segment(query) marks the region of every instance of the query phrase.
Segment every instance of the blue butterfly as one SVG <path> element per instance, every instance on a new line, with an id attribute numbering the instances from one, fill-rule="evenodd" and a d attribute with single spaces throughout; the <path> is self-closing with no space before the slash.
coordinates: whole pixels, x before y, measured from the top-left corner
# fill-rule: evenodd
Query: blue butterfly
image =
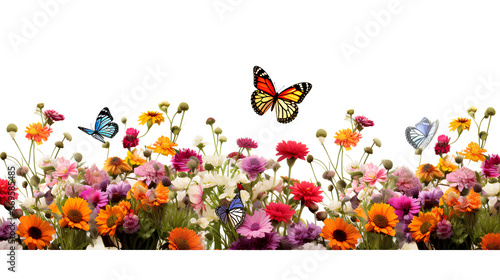
<path id="1" fill-rule="evenodd" d="M 82 127 L 77 127 L 89 135 L 102 142 L 105 143 L 103 136 L 104 137 L 113 138 L 118 132 L 118 126 L 116 123 L 112 122 L 113 118 L 110 113 L 109 109 L 106 107 L 101 110 L 98 116 L 95 123 L 95 130 L 90 129 Z"/>
<path id="2" fill-rule="evenodd" d="M 439 121 L 437 119 L 433 124 L 425 116 L 420 122 L 415 125 L 415 127 L 407 127 L 405 132 L 406 138 L 408 142 L 412 147 L 416 149 L 421 148 L 422 150 L 426 148 L 435 135 L 437 131 L 439 125 Z"/>
<path id="3" fill-rule="evenodd" d="M 226 224 L 228 220 L 228 216 L 230 222 L 236 230 L 242 224 L 245 218 L 246 214 L 244 206 L 238 193 L 231 202 L 229 208 L 223 205 L 217 207 L 216 212 L 217 216 L 221 219 L 224 224 Z"/>

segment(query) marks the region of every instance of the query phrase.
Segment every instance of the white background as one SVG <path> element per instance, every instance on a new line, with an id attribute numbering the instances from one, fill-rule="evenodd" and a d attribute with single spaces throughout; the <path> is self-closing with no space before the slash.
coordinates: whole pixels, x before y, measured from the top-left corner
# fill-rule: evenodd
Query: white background
<path id="1" fill-rule="evenodd" d="M 185 1 L 41 1 L 1 1 L 0 8 L 0 89 L 1 94 L 0 127 L 2 131 L 11 121 L 19 127 L 17 138 L 25 150 L 24 130 L 27 125 L 38 120 L 33 114 L 36 104 L 43 101 L 47 109 L 55 109 L 66 116 L 66 120 L 55 125 L 49 142 L 38 147 L 44 153 L 51 153 L 54 141 L 62 139 L 62 132 L 70 132 L 74 137 L 61 154 L 68 157 L 75 151 L 84 153 L 85 161 L 103 164 L 106 155 L 99 142 L 78 131 L 77 126 L 91 126 L 100 110 L 107 105 L 122 130 L 111 142 L 111 154 L 126 157 L 120 143 L 125 131 L 119 122 L 122 116 L 128 117 L 128 126 L 146 130 L 136 122 L 139 114 L 147 110 L 158 110 L 157 104 L 164 99 L 170 102 L 172 112 L 182 100 L 190 104 L 179 140 L 179 147 L 190 147 L 194 135 L 201 135 L 210 143 L 211 135 L 205 121 L 207 117 L 214 117 L 228 139 L 224 149 L 225 154 L 235 150 L 237 137 L 251 137 L 259 142 L 258 155 L 274 157 L 276 144 L 282 140 L 294 140 L 306 143 L 314 156 L 326 161 L 326 157 L 315 137 L 316 129 L 323 128 L 328 131 L 327 145 L 332 156 L 338 151 L 333 142 L 333 133 L 349 125 L 344 120 L 346 109 L 355 109 L 356 115 L 364 115 L 375 121 L 375 127 L 362 131 L 363 138 L 356 149 L 348 153 L 353 159 L 359 158 L 365 146 L 370 146 L 375 136 L 383 142 L 371 159 L 377 164 L 384 158 L 415 168 L 418 160 L 404 138 L 405 127 L 416 123 L 424 116 L 442 123 L 437 133 L 457 137 L 446 128 L 453 117 L 467 117 L 465 110 L 474 104 L 480 117 L 488 106 L 498 106 L 500 85 L 500 47 L 498 5 L 496 1 L 301 1 L 227 0 Z M 314 87 L 301 105 L 297 120 L 285 125 L 277 123 L 273 111 L 261 117 L 253 112 L 249 101 L 253 86 L 252 68 L 256 65 L 263 67 L 272 78 L 278 90 L 298 82 L 309 81 Z M 179 266 L 174 255 L 157 254 L 154 259 L 144 252 L 140 256 L 142 269 L 133 270 L 137 279 L 144 273 L 152 273 L 170 265 L 152 267 L 149 263 L 172 265 L 168 273 L 197 269 L 197 261 L 214 263 L 209 270 L 225 275 L 227 266 L 211 261 L 212 254 L 194 255 Z M 63 265 L 48 264 L 52 269 L 74 273 L 82 267 L 96 266 L 102 278 L 113 277 L 103 255 L 69 261 L 56 254 L 54 258 Z M 285 280 L 304 277 L 286 274 L 288 262 L 301 263 L 299 254 L 285 254 L 279 266 L 265 265 L 265 271 Z M 7 133 L 0 133 L 1 151 L 20 157 Z M 167 126 L 163 124 L 141 140 L 141 145 L 148 145 L 167 132 Z M 293 177 L 306 180 L 312 177 L 309 166 L 301 162 L 296 165 Z M 24 274 L 33 265 L 27 261 L 43 257 L 22 252 L 19 270 Z M 478 141 L 473 129 L 452 147 L 453 151 L 462 149 L 471 141 Z M 499 132 L 491 131 L 487 150 L 498 154 Z M 151 75 L 152 68 L 164 73 L 147 89 L 141 86 Z M 250 254 L 240 254 L 242 270 L 253 266 Z M 341 273 L 355 268 L 354 255 L 349 253 L 350 268 L 336 266 Z M 424 160 L 436 164 L 438 159 L 432 153 L 433 141 Z M 438 279 L 464 279 L 464 274 L 451 272 Z M 309 272 L 311 276 L 328 271 L 323 264 Z M 275 261 L 270 255 L 258 254 L 257 258 Z M 381 263 L 384 273 L 392 271 L 388 263 Z M 356 52 L 346 55 L 346 45 Z M 112 268 L 121 270 L 120 265 L 113 262 Z M 498 122 L 495 118 L 492 123 L 494 131 Z M 410 271 L 415 262 L 407 262 Z"/>

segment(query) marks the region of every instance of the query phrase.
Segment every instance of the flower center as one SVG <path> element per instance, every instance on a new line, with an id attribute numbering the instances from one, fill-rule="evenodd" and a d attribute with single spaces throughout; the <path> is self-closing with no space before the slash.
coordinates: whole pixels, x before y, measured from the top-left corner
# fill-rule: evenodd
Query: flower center
<path id="1" fill-rule="evenodd" d="M 388 220 L 385 216 L 381 215 L 376 215 L 373 217 L 373 221 L 377 227 L 381 228 L 385 228 L 388 224 Z"/>
<path id="2" fill-rule="evenodd" d="M 425 164 L 423 168 L 423 171 L 427 173 L 431 171 L 432 167 L 430 164 Z"/>
<path id="3" fill-rule="evenodd" d="M 82 214 L 79 210 L 75 209 L 70 209 L 67 213 L 67 217 L 71 222 L 75 223 L 79 223 L 82 219 Z"/>
<path id="4" fill-rule="evenodd" d="M 111 160 L 111 164 L 114 165 L 118 165 L 119 162 L 119 158 L 117 157 L 113 157 Z"/>
<path id="5" fill-rule="evenodd" d="M 174 243 L 178 250 L 189 250 L 190 248 L 188 243 L 187 240 L 179 238 L 180 239 L 174 239 Z"/>
<path id="6" fill-rule="evenodd" d="M 114 226 L 116 221 L 118 220 L 118 217 L 115 215 L 113 215 L 109 217 L 106 222 L 107 227 L 110 228 Z"/>
<path id="7" fill-rule="evenodd" d="M 347 237 L 346 233 L 342 230 L 337 230 L 333 231 L 333 238 L 340 242 L 346 241 Z"/>
<path id="8" fill-rule="evenodd" d="M 256 230 L 260 229 L 260 224 L 258 223 L 253 223 L 250 228 L 252 231 L 256 231 Z"/>
<path id="9" fill-rule="evenodd" d="M 432 225 L 431 223 L 427 221 L 428 222 L 425 222 L 421 225 L 420 230 L 420 231 L 422 234 L 426 234 L 429 230 L 429 229 Z"/>
<path id="10" fill-rule="evenodd" d="M 119 202 L 121 198 L 120 194 L 115 192 L 116 193 L 112 193 L 111 202 L 113 203 L 117 203 Z"/>
<path id="11" fill-rule="evenodd" d="M 252 158 L 249 160 L 251 165 L 259 165 L 259 160 L 255 158 Z"/>
<path id="12" fill-rule="evenodd" d="M 37 227 L 30 227 L 28 230 L 28 232 L 29 236 L 33 238 L 34 239 L 40 239 L 42 235 L 42 231 Z"/>

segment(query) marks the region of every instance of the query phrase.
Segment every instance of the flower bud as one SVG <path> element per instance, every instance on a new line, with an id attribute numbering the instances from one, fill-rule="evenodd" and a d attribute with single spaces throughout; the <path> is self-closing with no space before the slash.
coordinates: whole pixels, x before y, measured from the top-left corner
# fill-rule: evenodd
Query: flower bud
<path id="1" fill-rule="evenodd" d="M 328 187 L 328 191 L 332 192 L 334 188 L 334 187 L 331 183 Z"/>
<path id="2" fill-rule="evenodd" d="M 111 142 L 107 141 L 106 142 L 102 144 L 102 148 L 107 149 L 110 147 L 110 143 Z"/>
<path id="3" fill-rule="evenodd" d="M 12 212 L 12 214 L 13 218 L 18 219 L 23 216 L 23 212 L 22 209 L 21 209 L 17 208 L 19 209 L 14 209 Z"/>
<path id="4" fill-rule="evenodd" d="M 215 119 L 210 117 L 211 118 L 207 118 L 206 123 L 208 125 L 213 125 L 215 123 Z"/>
<path id="5" fill-rule="evenodd" d="M 172 129 L 172 133 L 175 135 L 179 135 L 179 134 L 181 130 L 181 128 L 177 126 L 173 126 Z"/>
<path id="6" fill-rule="evenodd" d="M 219 137 L 219 142 L 223 143 L 226 142 L 227 142 L 227 137 L 222 135 Z"/>
<path id="7" fill-rule="evenodd" d="M 458 155 L 455 157 L 455 161 L 457 164 L 461 164 L 463 162 L 464 156 L 460 155 Z"/>
<path id="8" fill-rule="evenodd" d="M 72 136 L 69 132 L 65 132 L 64 134 L 63 132 L 64 137 L 69 141 L 71 142 L 72 140 Z"/>
<path id="9" fill-rule="evenodd" d="M 170 105 L 171 104 L 167 101 L 161 101 L 158 105 L 159 109 L 163 111 L 166 111 L 167 109 Z"/>
<path id="10" fill-rule="evenodd" d="M 33 175 L 30 179 L 30 184 L 33 186 L 38 186 L 39 182 L 40 184 L 40 179 L 37 175 Z"/>
<path id="11" fill-rule="evenodd" d="M 125 116 L 121 118 L 121 122 L 124 124 L 128 123 L 127 122 L 127 116 L 126 118 Z"/>
<path id="12" fill-rule="evenodd" d="M 7 157 L 7 154 L 5 152 L 1 152 L 0 155 L 0 159 L 5 161 Z"/>
<path id="13" fill-rule="evenodd" d="M 168 187 L 172 185 L 171 182 L 170 178 L 168 177 L 164 177 L 161 182 L 162 182 L 162 185 L 166 187 Z"/>
<path id="14" fill-rule="evenodd" d="M 18 130 L 17 126 L 14 124 L 12 123 L 8 125 L 6 131 L 7 129 L 8 134 L 10 132 L 17 132 Z"/>
<path id="15" fill-rule="evenodd" d="M 55 144 L 56 147 L 60 149 L 64 148 L 64 145 L 62 141 L 56 141 Z"/>
<path id="16" fill-rule="evenodd" d="M 22 183 L 22 187 L 25 188 L 27 188 L 28 184 L 28 182 L 27 181 L 23 181 Z"/>
<path id="17" fill-rule="evenodd" d="M 27 175 L 29 171 L 28 167 L 24 166 L 16 170 L 16 175 L 22 177 L 26 176 Z"/>
<path id="18" fill-rule="evenodd" d="M 143 153 L 143 155 L 147 158 L 151 157 L 152 151 L 149 149 L 145 149 Z"/>
<path id="19" fill-rule="evenodd" d="M 327 136 L 327 132 L 323 129 L 318 129 L 316 133 L 316 136 L 317 138 L 322 137 L 326 138 Z"/>
<path id="20" fill-rule="evenodd" d="M 488 133 L 484 131 L 481 131 L 479 134 L 480 139 L 484 141 L 486 141 L 487 137 L 488 137 Z"/>
<path id="21" fill-rule="evenodd" d="M 344 197 L 341 202 L 345 203 L 350 202 L 351 198 L 351 197 L 347 195 L 345 196 Z"/>
<path id="22" fill-rule="evenodd" d="M 381 143 L 380 139 L 376 138 L 373 138 L 373 142 L 374 142 L 376 146 L 380 148 L 381 147 Z"/>
<path id="23" fill-rule="evenodd" d="M 311 213 L 315 213 L 319 210 L 319 206 L 316 204 L 310 204 L 308 208 Z"/>
<path id="24" fill-rule="evenodd" d="M 313 162 L 314 158 L 313 156 L 309 154 L 306 159 L 308 163 L 309 163 Z"/>
<path id="25" fill-rule="evenodd" d="M 421 155 L 422 153 L 422 148 L 419 148 L 415 150 L 415 155 Z"/>
<path id="26" fill-rule="evenodd" d="M 185 102 L 181 102 L 179 105 L 178 110 L 180 109 L 181 111 L 185 111 L 189 110 L 189 105 Z"/>
<path id="27" fill-rule="evenodd" d="M 345 189 L 347 185 L 347 183 L 343 180 L 342 179 L 338 181 L 337 180 L 336 187 L 340 192 L 344 192 Z"/>
<path id="28" fill-rule="evenodd" d="M 78 161 L 78 163 L 82 161 L 83 157 L 81 153 L 74 153 L 73 155 L 73 159 L 74 158 L 77 163 Z"/>
<path id="29" fill-rule="evenodd" d="M 326 180 L 332 180 L 334 178 L 335 174 L 336 173 L 332 170 L 328 170 L 330 171 L 326 171 L 322 174 L 322 178 Z"/>
<path id="30" fill-rule="evenodd" d="M 485 115 L 492 116 L 494 116 L 496 113 L 495 109 L 492 107 L 488 107 L 485 112 Z"/>
<path id="31" fill-rule="evenodd" d="M 475 116 L 476 111 L 477 113 L 477 108 L 473 106 L 472 106 L 468 108 L 467 111 L 468 115 L 472 117 L 473 119 Z"/>
<path id="32" fill-rule="evenodd" d="M 277 161 L 276 165 L 275 163 L 272 168 L 274 172 L 277 172 L 281 166 Z"/>
<path id="33" fill-rule="evenodd" d="M 214 170 L 214 166 L 211 164 L 210 163 L 206 163 L 204 168 L 206 169 L 204 170 L 210 171 Z"/>
<path id="34" fill-rule="evenodd" d="M 352 115 L 354 114 L 354 109 L 349 109 L 348 111 L 347 109 L 347 114 Z"/>
<path id="35" fill-rule="evenodd" d="M 493 184 L 498 182 L 498 179 L 493 177 L 491 178 L 489 178 L 488 181 L 489 183 Z"/>
<path id="36" fill-rule="evenodd" d="M 179 172 L 178 175 L 178 177 L 183 178 L 187 177 L 189 175 L 185 172 Z"/>
<path id="37" fill-rule="evenodd" d="M 365 147 L 364 150 L 365 153 L 369 154 L 373 154 L 373 149 L 370 147 Z"/>
<path id="38" fill-rule="evenodd" d="M 261 201 L 257 200 L 253 203 L 253 206 L 255 210 L 262 209 L 263 207 L 263 205 Z"/>
<path id="39" fill-rule="evenodd" d="M 470 192 L 471 191 L 467 188 L 462 188 L 464 189 L 460 192 L 460 196 L 467 196 Z"/>
<path id="40" fill-rule="evenodd" d="M 214 133 L 218 135 L 219 135 L 223 132 L 221 128 L 219 127 L 218 127 L 214 129 Z"/>
<path id="41" fill-rule="evenodd" d="M 328 214 L 324 211 L 319 211 L 321 212 L 317 212 L 316 215 L 316 219 L 319 221 L 323 221 L 327 219 L 328 218 Z"/>
<path id="42" fill-rule="evenodd" d="M 477 183 L 475 183 L 473 187 L 474 192 L 481 194 L 482 190 L 482 188 L 481 184 Z"/>
<path id="43" fill-rule="evenodd" d="M 382 160 L 382 163 L 385 169 L 387 170 L 391 170 L 393 166 L 393 162 L 390 160 Z"/>
<path id="44" fill-rule="evenodd" d="M 44 103 L 38 103 L 37 106 L 37 108 L 42 109 L 44 108 Z"/>

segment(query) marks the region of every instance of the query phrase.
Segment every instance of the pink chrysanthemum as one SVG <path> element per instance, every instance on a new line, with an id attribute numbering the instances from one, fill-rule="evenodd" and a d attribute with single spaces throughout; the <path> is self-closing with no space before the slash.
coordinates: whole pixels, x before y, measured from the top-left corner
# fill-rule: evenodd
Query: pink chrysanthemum
<path id="1" fill-rule="evenodd" d="M 69 176 L 74 176 L 78 175 L 77 164 L 76 162 L 72 163 L 68 160 L 62 157 L 61 157 L 57 159 L 56 164 L 56 169 L 52 174 L 53 177 L 60 177 L 63 181 L 67 180 Z"/>
<path id="2" fill-rule="evenodd" d="M 434 148 L 435 152 L 436 155 L 440 155 L 448 153 L 450 150 L 450 143 L 449 145 L 450 139 L 451 138 L 445 135 L 440 135 L 437 139 L 438 141 L 435 146 Z"/>
<path id="3" fill-rule="evenodd" d="M 421 186 L 420 180 L 418 179 L 414 173 L 409 168 L 405 166 L 402 166 L 397 168 L 395 172 L 391 175 L 398 177 L 398 179 L 396 183 L 396 187 L 397 185 L 399 191 L 406 193 L 413 188 L 420 188 Z"/>
<path id="4" fill-rule="evenodd" d="M 450 187 L 454 187 L 457 188 L 460 192 L 465 188 L 471 189 L 477 181 L 476 180 L 475 172 L 472 170 L 466 167 L 462 167 L 456 171 L 446 175 L 446 180 L 450 183 Z"/>
<path id="5" fill-rule="evenodd" d="M 308 154 L 309 151 L 306 145 L 300 142 L 292 141 L 281 141 L 283 142 L 277 144 L 276 151 L 277 149 L 277 154 L 275 155 L 280 156 L 277 161 L 281 161 L 284 159 L 292 159 L 292 158 L 305 160 L 305 158 Z"/>
<path id="6" fill-rule="evenodd" d="M 45 110 L 44 113 L 45 116 L 49 119 L 53 121 L 61 121 L 65 119 L 65 117 L 61 114 L 54 110 Z"/>
<path id="7" fill-rule="evenodd" d="M 191 170 L 186 165 L 190 158 L 194 156 L 198 158 L 200 166 L 200 170 L 202 171 L 202 165 L 203 163 L 202 156 L 191 149 L 181 149 L 178 153 L 173 156 L 171 160 L 172 165 L 176 171 L 181 172 L 186 172 Z"/>
<path id="8" fill-rule="evenodd" d="M 291 220 L 292 216 L 296 213 L 295 210 L 291 209 L 291 206 L 280 202 L 276 203 L 275 202 L 271 202 L 265 207 L 267 208 L 263 210 L 270 216 L 272 220 L 274 220 L 278 222 L 282 222 L 289 223 Z"/>
<path id="9" fill-rule="evenodd" d="M 492 155 L 486 160 L 481 164 L 482 174 L 486 176 L 487 177 L 499 177 L 500 175 L 500 157 L 497 153 L 497 155 Z"/>
<path id="10" fill-rule="evenodd" d="M 256 180 L 258 174 L 264 172 L 266 169 L 267 161 L 265 158 L 256 156 L 255 155 L 253 156 L 249 156 L 242 160 L 240 169 L 246 173 L 248 174 L 249 180 L 253 181 Z"/>
<path id="11" fill-rule="evenodd" d="M 238 147 L 242 148 L 253 149 L 258 148 L 258 144 L 253 139 L 249 138 L 239 138 L 238 140 L 237 138 L 237 143 Z"/>
<path id="12" fill-rule="evenodd" d="M 139 139 L 137 138 L 139 133 L 139 131 L 134 128 L 129 128 L 126 130 L 126 134 L 124 137 L 122 141 L 124 149 L 136 147 L 139 143 Z"/>
<path id="13" fill-rule="evenodd" d="M 313 183 L 306 181 L 302 181 L 302 182 L 293 184 L 295 186 L 290 187 L 291 193 L 294 195 L 293 200 L 304 201 L 304 206 L 308 207 L 312 204 L 316 204 L 317 203 L 322 202 L 323 199 L 321 187 L 317 186 Z"/>
<path id="14" fill-rule="evenodd" d="M 260 238 L 264 237 L 266 233 L 270 233 L 273 229 L 270 216 L 264 211 L 255 211 L 252 216 L 248 215 L 246 216 L 244 221 L 242 225 L 237 229 L 237 233 L 238 233 L 249 238 Z"/>
<path id="15" fill-rule="evenodd" d="M 135 168 L 134 171 L 135 175 L 139 177 L 138 179 L 145 182 L 148 186 L 153 182 L 157 184 L 163 180 L 166 176 L 165 175 L 165 166 L 161 163 L 157 161 L 153 160 L 149 160 L 151 161 L 147 162 L 140 166 Z"/>
<path id="16" fill-rule="evenodd" d="M 364 116 L 356 116 L 354 119 L 356 122 L 364 128 L 365 127 L 370 127 L 374 126 L 374 122 L 366 117 Z"/>
<path id="17" fill-rule="evenodd" d="M 93 213 L 95 214 L 99 213 L 101 208 L 105 208 L 108 202 L 108 198 L 107 193 L 101 191 L 88 186 L 85 187 L 88 188 L 80 193 L 79 197 L 84 199 L 88 202 L 91 209 L 93 209 Z"/>
<path id="18" fill-rule="evenodd" d="M 409 224 L 415 214 L 416 216 L 420 211 L 420 203 L 417 199 L 409 198 L 405 196 L 401 196 L 399 197 L 394 197 L 389 199 L 389 204 L 395 208 L 395 212 L 398 216 L 398 220 L 405 223 Z"/>
<path id="19" fill-rule="evenodd" d="M 87 182 L 87 184 L 92 186 L 96 184 L 100 184 L 102 181 L 109 180 L 109 176 L 107 172 L 104 170 L 99 169 L 96 165 L 97 164 L 93 164 L 90 168 L 86 169 L 84 176 Z"/>
<path id="20" fill-rule="evenodd" d="M 378 182 L 383 182 L 387 181 L 387 171 L 384 169 L 380 168 L 372 163 L 367 163 L 369 164 L 364 165 L 363 176 L 360 180 L 360 182 L 364 182 L 369 184 L 371 186 L 375 185 L 377 181 Z"/>

